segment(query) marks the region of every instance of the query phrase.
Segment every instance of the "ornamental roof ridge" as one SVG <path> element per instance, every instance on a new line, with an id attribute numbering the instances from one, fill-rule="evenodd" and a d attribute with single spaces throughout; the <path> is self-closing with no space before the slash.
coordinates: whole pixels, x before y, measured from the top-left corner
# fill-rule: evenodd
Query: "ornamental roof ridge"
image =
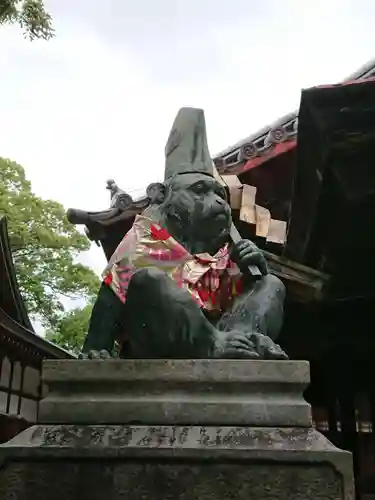
<path id="1" fill-rule="evenodd" d="M 213 158 L 218 167 L 234 163 L 237 161 L 246 160 L 253 156 L 261 143 L 261 147 L 268 147 L 267 139 L 273 132 L 273 135 L 277 134 L 281 137 L 287 135 L 289 139 L 297 135 L 298 117 L 298 109 L 281 117 L 274 121 L 271 125 L 267 125 L 263 127 L 256 132 L 228 147 L 217 154 Z M 375 59 L 371 60 L 356 71 L 343 80 L 341 83 L 347 83 L 354 80 L 368 79 L 375 76 Z M 242 149 L 250 150 L 243 155 Z M 252 145 L 255 152 L 250 151 Z M 275 142 L 281 142 L 278 138 Z M 272 136 L 269 140 L 272 141 Z"/>

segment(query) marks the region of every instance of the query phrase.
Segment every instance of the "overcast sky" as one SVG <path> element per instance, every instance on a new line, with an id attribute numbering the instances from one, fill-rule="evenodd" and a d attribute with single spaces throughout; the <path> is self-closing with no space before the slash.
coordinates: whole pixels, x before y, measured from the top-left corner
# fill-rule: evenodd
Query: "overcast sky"
<path id="1" fill-rule="evenodd" d="M 375 3 L 367 0 L 83 0 L 50 0 L 45 3 L 54 20 L 57 38 L 48 42 L 27 42 L 18 28 L 0 28 L 0 124 L 0 154 L 22 164 L 38 195 L 58 200 L 66 206 L 90 210 L 106 209 L 109 203 L 105 183 L 107 178 L 114 178 L 123 189 L 139 196 L 150 181 L 160 180 L 163 174 L 163 158 L 164 146 L 176 112 L 182 106 L 204 107 L 206 114 L 210 150 L 214 154 L 298 107 L 301 88 L 341 80 L 374 57 L 375 37 L 374 29 Z M 93 248 L 84 260 L 100 272 L 105 264 L 101 250 Z"/>

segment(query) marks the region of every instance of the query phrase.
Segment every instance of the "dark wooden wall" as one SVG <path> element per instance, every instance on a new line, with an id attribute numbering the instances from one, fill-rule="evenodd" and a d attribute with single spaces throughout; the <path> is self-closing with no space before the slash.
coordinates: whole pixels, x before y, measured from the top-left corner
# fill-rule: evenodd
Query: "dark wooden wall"
<path id="1" fill-rule="evenodd" d="M 280 343 L 285 347 L 292 359 L 308 359 L 311 367 L 311 384 L 304 395 L 312 406 L 315 425 L 335 446 L 353 452 L 354 467 L 357 489 L 357 500 L 366 500 L 372 498 L 365 495 L 375 494 L 375 327 L 374 318 L 375 302 L 368 300 L 353 300 L 349 301 L 333 301 L 324 305 L 306 306 L 287 303 L 285 321 Z"/>

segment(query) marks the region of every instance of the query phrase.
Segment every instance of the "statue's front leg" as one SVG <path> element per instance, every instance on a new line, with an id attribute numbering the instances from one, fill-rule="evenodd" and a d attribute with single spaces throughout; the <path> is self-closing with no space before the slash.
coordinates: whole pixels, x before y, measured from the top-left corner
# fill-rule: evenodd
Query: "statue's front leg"
<path id="1" fill-rule="evenodd" d="M 285 288 L 282 282 L 278 278 L 270 274 L 266 274 L 260 281 L 249 283 L 244 292 L 240 297 L 236 298 L 230 311 L 226 312 L 217 324 L 217 328 L 223 332 L 234 330 L 242 331 L 254 343 L 255 351 L 259 354 L 261 358 L 272 359 L 287 359 L 287 356 L 280 346 L 274 342 L 277 338 L 282 327 L 283 315 L 283 309 L 285 297 Z"/>
<path id="2" fill-rule="evenodd" d="M 82 349 L 81 358 L 97 359 L 98 358 L 110 358 L 113 350 L 115 340 L 121 328 L 121 323 L 123 319 L 125 310 L 125 306 L 108 286 L 104 283 L 102 283 L 92 311 L 87 334 Z"/>

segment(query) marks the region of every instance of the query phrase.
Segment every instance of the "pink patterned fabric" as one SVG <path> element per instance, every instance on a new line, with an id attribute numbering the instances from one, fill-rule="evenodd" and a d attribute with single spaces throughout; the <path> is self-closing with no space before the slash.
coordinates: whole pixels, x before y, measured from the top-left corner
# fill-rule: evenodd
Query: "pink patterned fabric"
<path id="1" fill-rule="evenodd" d="M 163 228 L 151 219 L 141 215 L 137 217 L 131 229 L 125 236 L 114 253 L 103 273 L 104 282 L 111 287 L 120 300 L 125 304 L 127 291 L 131 277 L 136 271 L 145 267 L 152 267 L 163 270 L 179 287 L 187 290 L 195 301 L 205 310 L 221 312 L 226 309 L 229 303 L 242 289 L 241 274 L 237 266 L 229 259 L 228 244 L 220 249 L 215 256 L 204 254 L 192 255 Z"/>

